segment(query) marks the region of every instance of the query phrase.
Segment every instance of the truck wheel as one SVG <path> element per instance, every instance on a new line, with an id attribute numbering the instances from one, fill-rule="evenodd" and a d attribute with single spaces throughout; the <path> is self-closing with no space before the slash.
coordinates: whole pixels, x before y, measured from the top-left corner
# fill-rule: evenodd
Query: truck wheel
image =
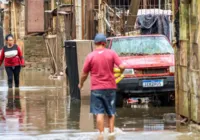
<path id="1" fill-rule="evenodd" d="M 123 93 L 117 92 L 116 95 L 116 107 L 123 107 L 124 99 L 123 95 L 121 94 Z"/>

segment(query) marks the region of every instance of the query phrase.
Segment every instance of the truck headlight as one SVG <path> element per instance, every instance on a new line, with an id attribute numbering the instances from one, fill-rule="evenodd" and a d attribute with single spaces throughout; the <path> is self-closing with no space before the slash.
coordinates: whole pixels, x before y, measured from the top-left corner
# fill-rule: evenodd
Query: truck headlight
<path id="1" fill-rule="evenodd" d="M 129 74 L 134 74 L 134 69 L 125 69 L 123 73 L 124 75 Z"/>
<path id="2" fill-rule="evenodd" d="M 170 74 L 171 73 L 175 73 L 175 66 L 170 66 L 169 69 Z"/>

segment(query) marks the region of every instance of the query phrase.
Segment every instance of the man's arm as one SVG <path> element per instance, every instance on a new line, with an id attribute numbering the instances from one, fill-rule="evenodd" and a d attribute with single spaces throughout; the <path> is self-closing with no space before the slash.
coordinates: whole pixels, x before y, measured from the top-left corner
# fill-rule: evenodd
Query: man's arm
<path id="1" fill-rule="evenodd" d="M 123 72 L 125 68 L 125 67 L 117 54 L 114 52 L 113 56 L 114 58 L 114 62 L 119 68 L 122 73 L 123 73 Z"/>
<path id="2" fill-rule="evenodd" d="M 82 72 L 80 80 L 79 88 L 81 89 L 83 87 L 84 83 L 86 80 L 88 76 L 88 73 Z"/>
<path id="3" fill-rule="evenodd" d="M 5 57 L 4 52 L 4 47 L 1 51 L 0 58 L 0 66 L 1 66 L 3 62 Z"/>
<path id="4" fill-rule="evenodd" d="M 125 68 L 126 67 L 122 64 L 119 65 L 119 66 L 121 73 L 123 73 Z"/>
<path id="5" fill-rule="evenodd" d="M 91 68 L 90 64 L 90 60 L 89 57 L 87 57 L 83 67 L 83 71 L 80 78 L 79 88 L 81 89 L 83 87 L 84 83 L 85 82 L 87 78 Z"/>

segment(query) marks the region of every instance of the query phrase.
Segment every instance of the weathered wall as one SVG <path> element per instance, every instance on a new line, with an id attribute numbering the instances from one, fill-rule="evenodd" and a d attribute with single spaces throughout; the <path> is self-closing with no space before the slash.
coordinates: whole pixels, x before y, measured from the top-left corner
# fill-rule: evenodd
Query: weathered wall
<path id="1" fill-rule="evenodd" d="M 5 11 L 7 12 L 4 12 L 3 27 L 4 32 L 4 36 L 9 33 L 10 29 L 10 25 L 9 27 L 10 23 L 10 18 L 9 11 Z M 7 9 L 9 7 L 6 5 L 5 4 L 4 9 Z"/>
<path id="2" fill-rule="evenodd" d="M 23 39 L 25 35 L 25 15 L 24 17 L 25 10 L 25 6 L 18 6 L 17 10 L 16 8 L 18 15 L 18 20 L 17 25 L 18 23 L 17 27 L 18 25 L 17 29 L 18 37 L 19 39 Z"/>
<path id="3" fill-rule="evenodd" d="M 25 37 L 24 42 L 25 47 L 24 51 L 25 61 L 26 59 L 26 64 L 27 68 L 35 68 L 46 69 L 50 69 L 50 64 L 49 56 L 48 56 L 45 44 L 44 38 L 41 36 L 32 36 L 28 37 Z"/>
<path id="4" fill-rule="evenodd" d="M 25 35 L 25 6 L 15 2 L 12 2 L 10 9 L 10 15 L 11 13 L 10 18 L 11 25 L 10 29 L 11 27 L 11 32 L 16 38 L 17 39 L 23 39 Z"/>
<path id="5" fill-rule="evenodd" d="M 199 16 L 200 8 L 200 4 L 198 0 L 192 0 L 190 4 L 185 4 L 181 3 L 180 6 L 180 32 L 180 36 L 179 43 L 180 41 L 180 46 L 176 46 L 176 107 L 177 113 L 184 116 L 189 118 L 198 123 L 200 123 L 200 68 L 200 51 L 199 46 L 200 42 L 199 37 L 200 39 L 200 30 L 199 32 L 200 26 L 200 14 Z"/>
<path id="6" fill-rule="evenodd" d="M 26 36 L 26 27 L 25 10 L 25 6 L 21 4 L 16 2 L 12 2 L 11 4 L 10 11 L 10 18 L 8 17 L 9 12 L 6 13 L 5 18 L 7 19 L 4 24 L 6 28 L 5 28 L 5 32 L 8 33 L 10 28 L 11 33 L 15 36 L 16 42 L 21 48 L 24 54 L 25 59 L 26 63 L 26 68 L 30 68 L 37 69 L 35 68 L 44 69 L 50 69 L 50 67 L 49 63 L 50 63 L 45 44 L 44 38 L 41 36 Z M 9 28 L 5 25 L 7 24 L 9 19 L 10 19 L 10 23 L 9 29 L 6 29 Z"/>

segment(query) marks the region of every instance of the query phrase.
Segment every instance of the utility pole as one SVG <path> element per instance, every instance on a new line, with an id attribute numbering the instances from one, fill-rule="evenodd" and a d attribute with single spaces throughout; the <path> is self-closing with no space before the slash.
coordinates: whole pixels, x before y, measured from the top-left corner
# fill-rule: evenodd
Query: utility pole
<path id="1" fill-rule="evenodd" d="M 112 4 L 111 0 L 107 0 L 108 5 L 111 5 Z"/>
<path id="2" fill-rule="evenodd" d="M 104 33 L 105 29 L 104 28 L 104 7 L 102 1 L 103 0 L 98 0 L 98 8 L 99 6 L 98 10 L 99 8 L 98 13 L 98 32 L 100 33 Z"/>
<path id="3" fill-rule="evenodd" d="M 82 37 L 82 0 L 74 0 L 75 2 L 75 11 L 76 25 L 76 39 L 80 39 L 81 41 Z"/>
<path id="4" fill-rule="evenodd" d="M 132 31 L 134 28 L 135 23 L 136 21 L 137 15 L 141 0 L 132 0 L 129 8 L 129 13 L 127 21 L 127 29 L 128 31 Z"/>
<path id="5" fill-rule="evenodd" d="M 60 4 L 60 0 L 58 0 L 56 1 L 57 7 L 57 13 L 56 26 L 56 32 L 58 35 L 59 31 L 59 18 Z"/>
<path id="6" fill-rule="evenodd" d="M 159 9 L 161 9 L 161 0 L 159 0 Z"/>
<path id="7" fill-rule="evenodd" d="M 61 38 L 60 33 L 60 23 L 59 19 L 60 21 L 59 17 L 60 5 L 60 0 L 57 0 L 56 2 L 57 6 L 57 10 L 56 23 L 56 35 L 57 33 L 56 40 L 56 51 L 55 55 L 56 63 L 57 67 L 56 74 L 59 74 L 58 66 L 59 62 L 59 58 L 60 56 L 58 47 L 60 47 L 60 36 Z"/>
<path id="8" fill-rule="evenodd" d="M 53 11 L 55 8 L 55 0 L 51 0 L 51 10 Z M 53 16 L 53 29 L 55 29 L 55 24 L 56 26 L 55 22 L 55 18 Z"/>
<path id="9" fill-rule="evenodd" d="M 116 26 L 117 17 L 116 14 L 116 5 L 117 1 L 115 0 L 114 1 L 114 33 L 116 36 L 116 29 L 117 31 Z"/>
<path id="10" fill-rule="evenodd" d="M 143 9 L 147 9 L 147 0 L 143 0 Z"/>

